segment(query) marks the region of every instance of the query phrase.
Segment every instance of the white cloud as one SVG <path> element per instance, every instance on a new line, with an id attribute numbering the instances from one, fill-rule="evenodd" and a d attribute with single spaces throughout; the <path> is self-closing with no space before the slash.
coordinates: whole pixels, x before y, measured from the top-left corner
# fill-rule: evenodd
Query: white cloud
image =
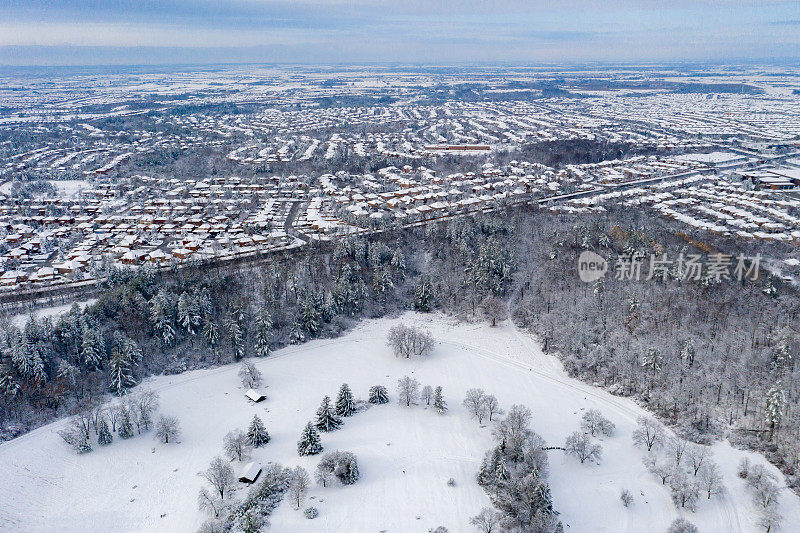
<path id="1" fill-rule="evenodd" d="M 0 21 L 0 46 L 99 46 L 122 47 L 239 47 L 306 44 L 317 42 L 329 32 L 314 32 L 314 34 L 286 28 L 273 28 L 265 30 L 239 30 L 187 27 L 153 24 L 91 22 L 74 23 L 64 22 L 31 23 L 27 22 L 15 23 Z"/>

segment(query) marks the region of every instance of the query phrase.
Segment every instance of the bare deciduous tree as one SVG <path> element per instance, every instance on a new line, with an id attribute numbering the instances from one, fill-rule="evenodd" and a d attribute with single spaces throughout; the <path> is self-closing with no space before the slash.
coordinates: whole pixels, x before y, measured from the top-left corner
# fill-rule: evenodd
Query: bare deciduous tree
<path id="1" fill-rule="evenodd" d="M 686 451 L 686 456 L 692 469 L 694 475 L 697 475 L 700 470 L 709 459 L 711 454 L 707 447 L 699 445 L 690 445 Z"/>
<path id="2" fill-rule="evenodd" d="M 420 383 L 417 380 L 408 376 L 405 376 L 398 380 L 397 390 L 398 392 L 398 400 L 401 405 L 410 406 L 416 404 L 418 400 Z"/>
<path id="3" fill-rule="evenodd" d="M 486 406 L 489 418 L 489 421 L 492 421 L 494 416 L 496 416 L 504 414 L 504 410 L 500 406 L 499 402 L 494 395 L 486 395 Z"/>
<path id="4" fill-rule="evenodd" d="M 400 357 L 409 358 L 412 356 L 421 356 L 426 355 L 432 350 L 435 343 L 433 337 L 427 332 L 415 327 L 402 324 L 398 324 L 390 329 L 387 338 L 387 343 L 392 349 L 396 356 Z"/>
<path id="5" fill-rule="evenodd" d="M 251 361 L 244 360 L 238 372 L 242 385 L 246 388 L 258 388 L 262 382 L 262 374 Z"/>
<path id="6" fill-rule="evenodd" d="M 505 319 L 507 311 L 506 306 L 500 299 L 494 296 L 489 296 L 481 302 L 481 307 L 486 317 L 491 320 L 492 327 L 496 327 L 497 321 Z"/>
<path id="7" fill-rule="evenodd" d="M 677 436 L 673 438 L 669 438 L 666 443 L 666 448 L 667 454 L 673 459 L 675 466 L 680 466 L 687 448 L 687 442 Z"/>
<path id="8" fill-rule="evenodd" d="M 565 453 L 575 456 L 581 463 L 585 463 L 587 460 L 599 463 L 602 453 L 602 447 L 598 444 L 592 443 L 590 437 L 581 432 L 574 432 L 567 437 L 565 444 Z"/>
<path id="9" fill-rule="evenodd" d="M 601 412 L 596 409 L 588 409 L 582 417 L 581 427 L 593 436 L 599 433 L 608 436 L 614 435 L 615 427 L 614 423 L 602 416 Z"/>
<path id="10" fill-rule="evenodd" d="M 713 495 L 722 493 L 723 488 L 722 481 L 722 476 L 716 463 L 712 462 L 707 462 L 699 469 L 699 482 L 700 488 L 706 492 L 708 500 Z"/>
<path id="11" fill-rule="evenodd" d="M 207 488 L 204 487 L 200 489 L 198 496 L 198 507 L 201 511 L 205 511 L 211 514 L 216 518 L 218 518 L 223 507 L 223 503 L 219 496 L 210 493 Z"/>
<path id="12" fill-rule="evenodd" d="M 687 508 L 694 511 L 699 494 L 699 485 L 692 479 L 680 468 L 675 468 L 672 474 L 669 482 L 674 503 L 682 508 Z"/>
<path id="13" fill-rule="evenodd" d="M 427 385 L 422 388 L 421 396 L 420 394 L 421 399 L 426 405 L 430 405 L 433 399 L 434 395 L 434 389 L 429 385 Z"/>
<path id="14" fill-rule="evenodd" d="M 223 443 L 226 455 L 231 459 L 236 459 L 241 462 L 248 454 L 250 447 L 249 447 L 246 433 L 240 429 L 236 429 L 225 435 Z"/>
<path id="15" fill-rule="evenodd" d="M 161 442 L 166 444 L 174 441 L 181 435 L 180 426 L 177 417 L 162 415 L 158 419 L 155 426 L 155 435 Z"/>
<path id="16" fill-rule="evenodd" d="M 501 514 L 488 508 L 483 508 L 478 514 L 470 519 L 470 524 L 474 526 L 482 533 L 494 533 L 500 531 L 501 525 Z"/>
<path id="17" fill-rule="evenodd" d="M 483 390 L 484 389 L 469 389 L 463 402 L 463 405 L 473 417 L 477 418 L 479 423 L 482 423 L 483 419 L 488 415 L 489 411 L 487 404 L 487 396 Z"/>
<path id="18" fill-rule="evenodd" d="M 643 462 L 648 471 L 658 477 L 661 481 L 663 486 L 667 483 L 675 471 L 675 466 L 667 461 L 659 461 L 656 456 L 652 454 L 648 454 L 643 460 Z"/>
<path id="19" fill-rule="evenodd" d="M 308 472 L 302 466 L 296 466 L 291 472 L 289 480 L 289 485 L 288 489 L 291 500 L 295 503 L 296 509 L 299 509 L 309 489 L 311 482 Z"/>
<path id="20" fill-rule="evenodd" d="M 233 490 L 235 482 L 234 472 L 229 463 L 217 455 L 212 461 L 208 469 L 200 474 L 212 487 L 219 495 L 220 499 L 224 500 L 226 494 L 228 494 Z"/>
<path id="21" fill-rule="evenodd" d="M 633 432 L 632 437 L 635 444 L 643 446 L 649 451 L 660 446 L 664 439 L 664 432 L 659 423 L 650 418 L 644 417 L 637 418 L 638 428 Z"/>

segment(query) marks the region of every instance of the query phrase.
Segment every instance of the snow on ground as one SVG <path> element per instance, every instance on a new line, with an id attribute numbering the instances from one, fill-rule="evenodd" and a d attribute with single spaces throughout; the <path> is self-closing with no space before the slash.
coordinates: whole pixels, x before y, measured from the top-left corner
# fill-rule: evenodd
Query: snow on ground
<path id="1" fill-rule="evenodd" d="M 534 429 L 552 445 L 561 445 L 568 434 L 577 429 L 583 409 L 598 408 L 617 425 L 617 435 L 604 439 L 601 465 L 583 465 L 559 451 L 550 451 L 551 485 L 555 504 L 568 531 L 663 532 L 678 514 L 666 489 L 641 465 L 642 451 L 630 443 L 636 417 L 645 413 L 636 404 L 566 377 L 555 359 L 543 354 L 534 340 L 509 325 L 495 328 L 451 322 L 448 318 L 407 314 L 402 320 L 427 326 L 439 341 L 431 357 L 421 360 L 395 359 L 385 345 L 385 333 L 398 319 L 368 320 L 340 339 L 316 341 L 284 349 L 255 362 L 265 376 L 267 401 L 255 405 L 245 401 L 237 376 L 238 365 L 149 379 L 146 385 L 160 392 L 163 413 L 179 416 L 184 433 L 180 445 L 161 445 L 147 434 L 78 456 L 64 445 L 56 433 L 64 422 L 48 425 L 0 446 L 0 530 L 33 531 L 194 531 L 205 519 L 196 508 L 196 495 L 203 482 L 197 475 L 222 448 L 223 435 L 233 428 L 245 428 L 255 412 L 263 418 L 273 440 L 252 455 L 259 462 L 276 461 L 288 466 L 301 465 L 313 472 L 319 457 L 301 458 L 296 455 L 296 441 L 305 422 L 312 418 L 323 394 L 334 396 L 342 382 L 348 382 L 358 397 L 366 397 L 368 386 L 385 383 L 393 394 L 397 378 L 411 374 L 424 384 L 442 385 L 451 410 L 444 417 L 420 406 L 408 409 L 392 404 L 377 406 L 347 419 L 342 430 L 321 436 L 326 450 L 345 449 L 356 453 L 362 478 L 353 487 L 313 488 L 303 506 L 314 505 L 321 512 L 316 520 L 308 520 L 285 499 L 271 517 L 272 531 L 421 532 L 444 524 L 451 531 L 473 531 L 467 520 L 490 502 L 474 480 L 483 454 L 491 445 L 490 426 L 479 427 L 460 405 L 467 388 L 481 387 L 497 396 L 505 408 L 516 402 L 532 408 Z M 733 449 L 722 442 L 712 448 L 729 488 L 724 497 L 700 501 L 697 513 L 686 514 L 703 532 L 756 531 L 750 497 L 734 470 L 743 455 L 765 464 L 763 457 Z M 785 489 L 780 497 L 785 532 L 800 525 L 800 500 Z M 626 487 L 635 497 L 632 508 L 623 509 L 618 496 Z M 447 487 L 449 477 L 455 478 L 456 487 Z"/>
<path id="2" fill-rule="evenodd" d="M 52 180 L 50 183 L 55 186 L 61 196 L 69 198 L 74 198 L 80 191 L 89 187 L 88 181 L 84 180 Z"/>
<path id="3" fill-rule="evenodd" d="M 61 305 L 37 309 L 27 313 L 21 313 L 14 315 L 10 318 L 10 322 L 22 330 L 32 314 L 38 319 L 49 317 L 56 321 L 60 315 L 69 311 L 74 303 L 69 303 Z M 76 302 L 81 308 L 83 308 L 96 302 L 97 298 L 93 298 Z"/>

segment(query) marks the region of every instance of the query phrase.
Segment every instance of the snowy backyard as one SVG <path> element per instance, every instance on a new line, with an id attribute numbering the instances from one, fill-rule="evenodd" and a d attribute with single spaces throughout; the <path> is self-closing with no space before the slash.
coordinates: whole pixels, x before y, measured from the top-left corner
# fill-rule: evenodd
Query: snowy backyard
<path id="1" fill-rule="evenodd" d="M 249 403 L 237 375 L 239 364 L 148 379 L 142 386 L 159 392 L 162 413 L 178 417 L 182 430 L 180 443 L 161 444 L 149 433 L 113 443 L 79 456 L 56 434 L 65 422 L 57 422 L 0 445 L 0 531 L 196 531 L 208 516 L 197 509 L 197 494 L 205 481 L 198 475 L 222 449 L 223 436 L 234 428 L 246 428 L 255 413 L 263 419 L 272 441 L 252 451 L 250 460 L 266 464 L 273 461 L 289 467 L 300 465 L 313 472 L 320 456 L 298 457 L 296 445 L 302 429 L 313 417 L 323 395 L 334 397 L 341 384 L 347 382 L 357 398 L 366 399 L 369 387 L 380 384 L 389 388 L 390 402 L 350 416 L 340 430 L 321 434 L 325 451 L 348 450 L 357 456 L 361 478 L 353 486 L 312 487 L 304 503 L 318 508 L 320 516 L 310 521 L 286 497 L 270 518 L 272 532 L 350 531 L 424 532 L 443 525 L 453 532 L 476 531 L 468 520 L 491 502 L 474 478 L 485 452 L 495 444 L 490 434 L 494 422 L 477 423 L 462 405 L 466 390 L 479 387 L 497 396 L 506 412 L 512 404 L 525 404 L 533 413 L 532 428 L 552 446 L 563 446 L 565 438 L 580 427 L 581 415 L 588 409 L 598 409 L 617 426 L 615 435 L 599 439 L 603 448 L 601 464 L 583 463 L 559 450 L 548 451 L 553 502 L 566 531 L 662 532 L 682 513 L 703 532 L 759 531 L 750 492 L 736 474 L 737 464 L 746 456 L 775 474 L 783 487 L 783 476 L 762 457 L 719 443 L 712 448 L 727 490 L 709 500 L 701 493 L 696 512 L 679 513 L 666 486 L 643 466 L 644 449 L 634 446 L 631 437 L 637 418 L 647 413 L 634 403 L 567 377 L 554 357 L 544 355 L 536 342 L 506 322 L 493 329 L 486 324 L 462 324 L 440 315 L 405 314 L 401 319 L 368 320 L 339 339 L 313 341 L 277 351 L 267 358 L 252 360 L 264 376 L 265 402 Z M 423 358 L 397 359 L 385 342 L 388 329 L 401 322 L 428 328 L 437 342 L 431 354 Z M 404 407 L 397 404 L 396 380 L 407 375 L 429 386 L 441 385 L 450 410 L 442 416 L 426 405 Z M 800 500 L 785 487 L 780 493 L 780 511 L 784 518 L 783 532 L 800 523 Z M 626 509 L 619 500 L 622 489 L 630 490 L 634 502 Z M 240 484 L 238 498 L 248 490 Z M 232 465 L 237 473 L 244 463 Z"/>

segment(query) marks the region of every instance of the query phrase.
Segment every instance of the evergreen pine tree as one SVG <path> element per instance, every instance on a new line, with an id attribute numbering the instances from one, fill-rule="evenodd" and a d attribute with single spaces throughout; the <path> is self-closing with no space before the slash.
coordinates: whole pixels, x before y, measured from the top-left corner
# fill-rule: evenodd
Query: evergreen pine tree
<path id="1" fill-rule="evenodd" d="M 303 431 L 297 445 L 298 454 L 301 456 L 315 455 L 320 453 L 323 449 L 317 429 L 311 422 L 308 422 Z"/>
<path id="2" fill-rule="evenodd" d="M 256 327 L 255 350 L 255 355 L 258 357 L 264 357 L 269 355 L 270 351 L 270 342 L 272 323 L 271 317 L 268 311 L 264 309 L 259 314 Z"/>
<path id="3" fill-rule="evenodd" d="M 21 375 L 27 383 L 32 384 L 38 387 L 46 381 L 45 365 L 40 353 L 37 343 L 32 343 L 22 338 L 12 349 L 12 361 Z"/>
<path id="4" fill-rule="evenodd" d="M 191 296 L 184 292 L 179 297 L 177 308 L 178 320 L 181 326 L 186 330 L 188 334 L 192 335 L 195 333 L 194 328 L 194 322 L 192 314 Z"/>
<path id="5" fill-rule="evenodd" d="M 335 414 L 334 410 L 330 404 L 330 400 L 329 396 L 325 396 L 320 407 L 317 412 L 317 416 L 315 424 L 317 429 L 324 432 L 336 430 L 341 426 L 342 420 Z"/>
<path id="6" fill-rule="evenodd" d="M 135 382 L 129 362 L 123 351 L 116 347 L 112 352 L 109 362 L 109 390 L 119 396 L 124 394 L 126 387 L 133 385 Z"/>
<path id="7" fill-rule="evenodd" d="M 175 336 L 175 331 L 171 323 L 171 318 L 169 315 L 169 303 L 165 292 L 162 288 L 150 301 L 150 318 L 154 328 L 162 339 L 165 346 L 170 346 L 174 340 Z"/>
<path id="8" fill-rule="evenodd" d="M 255 414 L 247 432 L 247 443 L 254 448 L 261 447 L 268 443 L 270 441 L 270 437 L 261 419 Z"/>
<path id="9" fill-rule="evenodd" d="M 370 388 L 369 393 L 369 397 L 368 402 L 374 404 L 384 404 L 389 402 L 388 391 L 386 387 L 379 385 L 377 385 Z"/>
<path id="10" fill-rule="evenodd" d="M 98 431 L 98 443 L 104 446 L 109 444 L 113 441 L 113 437 L 110 431 L 107 422 L 104 416 L 100 421 Z"/>
<path id="11" fill-rule="evenodd" d="M 102 338 L 98 329 L 87 325 L 83 331 L 80 354 L 84 364 L 87 368 L 96 369 L 101 366 L 102 354 Z"/>
<path id="12" fill-rule="evenodd" d="M 212 351 L 212 353 L 215 352 L 219 343 L 219 329 L 217 325 L 213 320 L 209 319 L 204 323 L 203 330 L 203 335 L 210 347 Z"/>
<path id="13" fill-rule="evenodd" d="M 228 328 L 232 347 L 235 360 L 241 360 L 245 355 L 245 342 L 243 332 L 239 322 L 232 318 L 230 318 L 228 322 Z"/>
<path id="14" fill-rule="evenodd" d="M 769 434 L 770 440 L 774 435 L 775 431 L 779 428 L 787 403 L 786 395 L 783 389 L 780 380 L 767 392 L 766 404 L 764 414 L 766 423 L 768 424 L 770 433 Z"/>
<path id="15" fill-rule="evenodd" d="M 126 439 L 130 438 L 134 435 L 133 430 L 133 425 L 130 414 L 127 409 L 123 409 L 120 415 L 120 418 L 118 434 L 121 438 Z"/>
<path id="16" fill-rule="evenodd" d="M 498 446 L 485 454 L 477 476 L 477 481 L 479 485 L 485 488 L 493 485 L 497 480 L 496 474 L 498 470 L 499 466 L 502 462 L 502 457 L 500 447 Z"/>
<path id="17" fill-rule="evenodd" d="M 428 280 L 424 279 L 416 286 L 414 297 L 414 308 L 421 312 L 431 312 L 432 308 L 433 288 L 431 284 Z"/>
<path id="18" fill-rule="evenodd" d="M 443 397 L 442 388 L 441 386 L 437 386 L 435 390 L 434 395 L 433 405 L 439 414 L 443 414 L 448 411 L 447 404 Z"/>
<path id="19" fill-rule="evenodd" d="M 91 445 L 85 433 L 80 433 L 79 441 L 75 444 L 75 448 L 78 453 L 81 454 L 87 453 L 92 451 Z"/>
<path id="20" fill-rule="evenodd" d="M 336 415 L 344 417 L 351 416 L 355 411 L 355 402 L 351 391 L 348 384 L 344 383 L 341 387 L 335 404 L 336 410 Z"/>

